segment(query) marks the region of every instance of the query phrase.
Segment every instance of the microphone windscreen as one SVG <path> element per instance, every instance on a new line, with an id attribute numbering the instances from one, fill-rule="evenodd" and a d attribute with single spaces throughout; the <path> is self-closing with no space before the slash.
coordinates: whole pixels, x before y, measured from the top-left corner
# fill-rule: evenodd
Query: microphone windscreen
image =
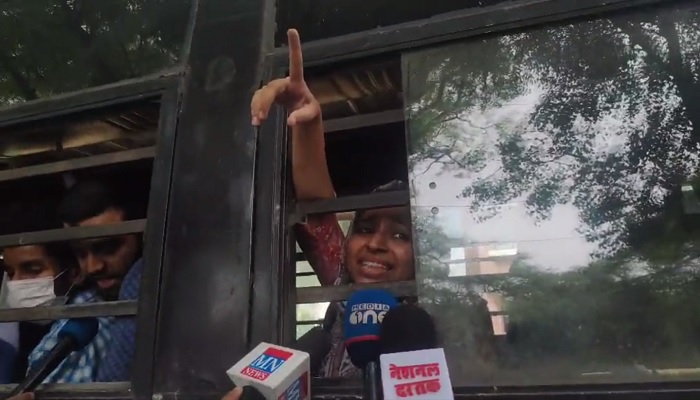
<path id="1" fill-rule="evenodd" d="M 98 332 L 99 324 L 97 318 L 91 317 L 93 318 L 82 318 L 70 319 L 60 330 L 57 335 L 59 340 L 68 337 L 72 338 L 76 344 L 76 350 L 81 349 L 91 342 Z"/>
<path id="2" fill-rule="evenodd" d="M 389 310 L 397 305 L 397 301 L 392 294 L 384 290 L 370 289 L 355 292 L 347 301 L 344 317 L 344 333 L 345 345 L 351 360 L 355 366 L 362 368 L 369 362 L 377 360 L 380 354 L 378 344 L 380 332 L 380 326 L 385 315 Z"/>
<path id="3" fill-rule="evenodd" d="M 437 331 L 432 317 L 423 309 L 417 305 L 403 304 L 390 310 L 384 317 L 380 330 L 380 334 L 379 345 L 381 354 L 387 354 L 432 349 L 438 347 Z"/>
<path id="4" fill-rule="evenodd" d="M 310 358 L 310 369 L 312 374 L 315 374 L 320 368 L 326 356 L 330 351 L 332 346 L 332 339 L 330 333 L 320 327 L 315 327 L 307 332 L 294 343 L 290 348 L 308 353 Z"/>

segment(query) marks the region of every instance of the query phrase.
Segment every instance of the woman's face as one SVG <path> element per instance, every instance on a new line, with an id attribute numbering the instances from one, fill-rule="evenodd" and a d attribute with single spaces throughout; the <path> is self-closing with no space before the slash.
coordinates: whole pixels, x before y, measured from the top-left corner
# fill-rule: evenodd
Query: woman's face
<path id="1" fill-rule="evenodd" d="M 346 264 L 351 278 L 354 283 L 367 283 L 408 280 L 414 277 L 414 259 L 411 234 L 410 212 L 408 208 L 401 207 L 362 211 L 354 222 L 346 244 L 345 252 Z"/>
<path id="2" fill-rule="evenodd" d="M 11 282 L 12 281 L 48 277 L 55 277 L 61 269 L 57 262 L 52 258 L 47 255 L 43 246 L 35 245 L 29 245 L 27 246 L 22 246 L 6 248 L 2 251 L 4 268 Z"/>

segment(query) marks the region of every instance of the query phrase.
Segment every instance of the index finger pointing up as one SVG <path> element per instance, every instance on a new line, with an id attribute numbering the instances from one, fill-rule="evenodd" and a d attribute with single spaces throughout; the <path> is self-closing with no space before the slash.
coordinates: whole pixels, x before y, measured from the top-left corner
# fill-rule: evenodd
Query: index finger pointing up
<path id="1" fill-rule="evenodd" d="M 290 29 L 288 32 L 289 60 L 289 71 L 290 81 L 297 82 L 303 81 L 303 62 L 300 39 L 298 32 L 294 29 Z"/>

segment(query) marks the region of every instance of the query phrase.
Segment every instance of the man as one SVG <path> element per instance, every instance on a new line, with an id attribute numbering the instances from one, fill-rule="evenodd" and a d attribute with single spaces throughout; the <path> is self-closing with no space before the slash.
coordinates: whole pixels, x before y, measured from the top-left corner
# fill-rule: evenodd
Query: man
<path id="1" fill-rule="evenodd" d="M 89 284 L 94 285 L 97 291 L 105 301 L 137 300 L 143 268 L 142 253 L 142 238 L 139 233 L 113 237 L 99 238 L 76 241 L 73 246 L 80 265 L 82 277 Z M 145 217 L 146 205 L 140 193 L 136 193 L 128 188 L 118 189 L 99 181 L 83 181 L 70 188 L 59 207 L 59 216 L 66 227 L 106 225 Z M 105 359 L 99 369 L 96 381 L 101 382 L 127 381 L 130 377 L 130 368 L 134 350 L 134 342 L 136 323 L 134 317 L 115 317 L 111 329 L 112 340 Z"/>
<path id="2" fill-rule="evenodd" d="M 5 276 L 0 295 L 3 307 L 18 308 L 28 308 L 46 304 L 81 304 L 100 301 L 95 291 L 74 284 L 75 279 L 79 274 L 79 268 L 69 244 L 61 242 L 6 247 L 2 249 L 2 272 Z M 63 320 L 53 321 L 25 321 L 5 324 L 5 335 L 13 333 L 19 337 L 3 336 L 9 343 L 13 343 L 16 348 L 14 363 L 14 373 L 11 382 L 18 382 L 24 379 L 29 367 L 34 367 L 53 349 L 58 339 L 57 334 L 67 321 Z M 106 343 L 110 342 L 109 327 L 111 321 L 105 318 L 99 318 L 100 327 L 96 336 L 89 344 L 79 351 L 71 353 L 63 362 L 56 366 L 43 383 L 81 383 L 94 381 L 97 375 L 97 369 L 106 352 Z M 11 212 L 7 214 L 10 219 L 2 223 L 2 233 L 27 232 L 58 228 L 62 225 L 55 217 L 55 209 L 39 203 L 35 204 L 21 202 L 10 208 Z M 6 357 L 2 357 L 5 362 L 11 361 Z"/>

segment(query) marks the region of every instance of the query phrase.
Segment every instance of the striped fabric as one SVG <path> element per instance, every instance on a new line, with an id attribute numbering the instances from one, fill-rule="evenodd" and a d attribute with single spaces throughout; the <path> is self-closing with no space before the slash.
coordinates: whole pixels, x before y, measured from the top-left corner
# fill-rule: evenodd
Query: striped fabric
<path id="1" fill-rule="evenodd" d="M 136 331 L 136 319 L 132 316 L 125 316 L 121 317 L 115 317 L 111 329 L 111 336 L 112 340 L 106 357 L 100 369 L 97 377 L 97 381 L 102 382 L 117 382 L 130 380 L 130 370 L 134 352 L 134 347 Z M 139 259 L 132 267 L 122 283 L 118 299 L 121 300 L 137 300 L 142 274 L 144 266 L 143 260 Z"/>
<path id="2" fill-rule="evenodd" d="M 53 383 L 81 383 L 94 382 L 98 371 L 107 351 L 107 345 L 111 339 L 111 324 L 113 318 L 109 317 L 98 318 L 99 326 L 98 333 L 91 343 L 81 350 L 70 354 L 43 382 L 44 384 Z M 58 342 L 57 334 L 69 320 L 58 320 L 53 323 L 49 332 L 39 343 L 29 356 L 29 370 L 37 366 L 41 359 L 53 349 Z M 82 304 L 103 301 L 92 289 L 77 294 L 69 304 Z"/>

